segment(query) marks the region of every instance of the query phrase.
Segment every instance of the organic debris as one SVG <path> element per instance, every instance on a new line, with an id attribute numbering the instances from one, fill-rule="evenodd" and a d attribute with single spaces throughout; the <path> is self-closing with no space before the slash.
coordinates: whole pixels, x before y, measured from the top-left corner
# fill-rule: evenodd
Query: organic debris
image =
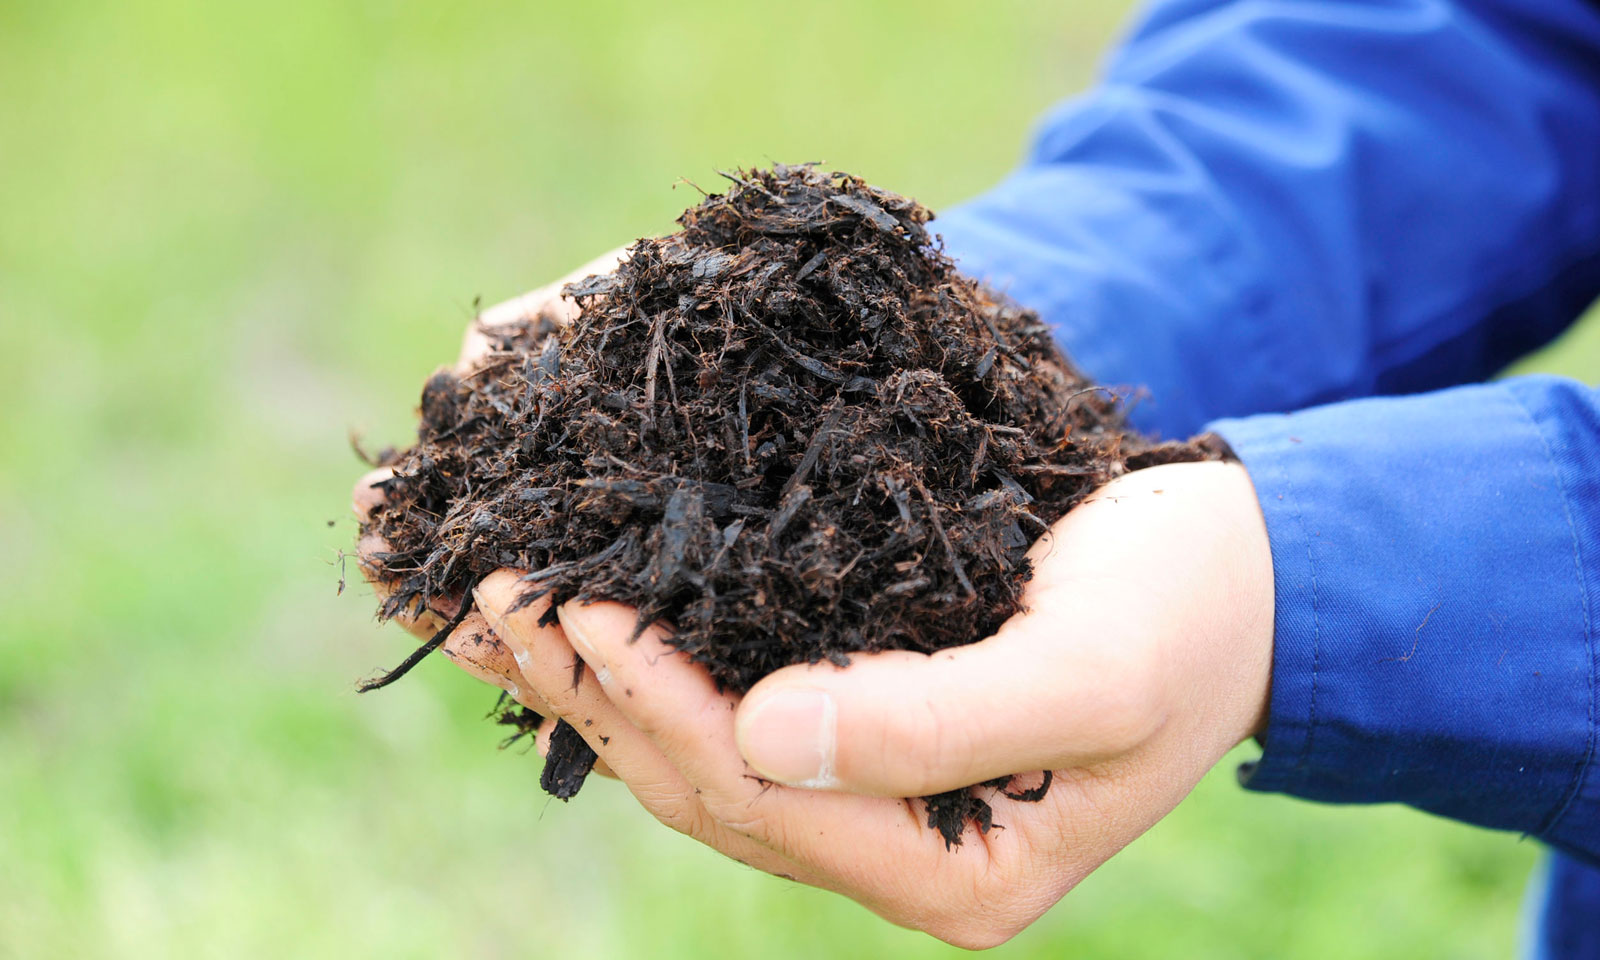
<path id="1" fill-rule="evenodd" d="M 960 275 L 924 227 L 932 214 L 914 201 L 812 165 L 727 174 L 733 187 L 685 212 L 675 235 L 637 241 L 616 271 L 567 286 L 582 312 L 565 328 L 541 318 L 485 329 L 493 348 L 474 370 L 436 373 L 423 390 L 417 446 L 386 458 L 395 473 L 365 528 L 389 545 L 368 562 L 393 587 L 380 616 L 470 605 L 470 585 L 499 567 L 526 569 L 524 604 L 546 596 L 552 604 L 605 599 L 637 607 L 640 625 L 670 623 L 669 643 L 706 668 L 720 687 L 741 692 L 780 667 L 890 649 L 930 652 L 986 638 L 1019 609 L 1030 543 L 1101 484 L 1128 471 L 1162 463 L 1220 458 L 1225 450 L 1215 437 L 1159 445 L 1129 430 L 1115 395 L 1090 383 L 1063 357 L 1038 317 Z M 576 793 L 596 755 L 564 722 L 553 731 L 543 786 L 563 799 Z M 989 830 L 993 817 L 978 788 L 967 788 L 924 799 L 930 825 L 954 845 L 968 822 Z M 1050 784 L 1042 786 L 1008 795 L 1037 801 Z"/>

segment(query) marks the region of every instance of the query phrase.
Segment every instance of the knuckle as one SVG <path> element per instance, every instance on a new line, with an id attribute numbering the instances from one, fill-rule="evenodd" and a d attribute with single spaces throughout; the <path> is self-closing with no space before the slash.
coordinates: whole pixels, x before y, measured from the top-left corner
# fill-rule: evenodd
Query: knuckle
<path id="1" fill-rule="evenodd" d="M 708 812 L 723 828 L 735 834 L 752 839 L 776 850 L 788 849 L 785 841 L 786 833 L 780 821 L 748 809 L 740 811 L 727 808 L 713 809 L 708 808 Z"/>
<path id="2" fill-rule="evenodd" d="M 1139 667 L 1124 667 L 1111 674 L 1117 680 L 1103 684 L 1097 692 L 1095 710 L 1093 715 L 1094 731 L 1101 747 L 1110 752 L 1123 752 L 1139 745 L 1150 737 L 1163 718 L 1162 701 L 1158 684 L 1150 671 Z"/>
<path id="3" fill-rule="evenodd" d="M 771 846 L 782 847 L 783 830 L 780 821 L 774 819 L 758 808 L 760 797 L 759 793 L 752 796 L 702 794 L 702 802 L 707 813 L 721 825 L 732 832 L 756 839 Z"/>
<path id="4" fill-rule="evenodd" d="M 711 819 L 702 806 L 678 789 L 668 784 L 629 784 L 629 788 L 643 807 L 661 823 L 678 832 L 696 838 L 702 837 L 711 826 Z"/>

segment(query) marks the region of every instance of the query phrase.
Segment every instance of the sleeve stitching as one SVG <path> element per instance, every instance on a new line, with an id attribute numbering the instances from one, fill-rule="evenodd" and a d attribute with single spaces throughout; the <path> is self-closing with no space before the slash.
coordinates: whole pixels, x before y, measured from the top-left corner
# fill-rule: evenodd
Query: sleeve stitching
<path id="1" fill-rule="evenodd" d="M 1585 640 L 1590 652 L 1591 666 L 1590 675 L 1589 734 L 1583 758 L 1577 768 L 1571 785 L 1547 821 L 1534 832 L 1533 836 L 1544 837 L 1554 832 L 1574 805 L 1594 760 L 1600 728 L 1596 717 L 1597 675 L 1600 671 L 1600 652 L 1596 648 L 1592 626 L 1590 597 L 1587 581 L 1583 574 L 1582 548 L 1566 483 L 1548 437 L 1532 411 L 1515 390 L 1508 388 L 1506 392 L 1539 439 L 1561 500 L 1564 516 L 1571 536 L 1575 579 L 1580 591 Z"/>
<path id="2" fill-rule="evenodd" d="M 1303 518 L 1301 503 L 1284 462 L 1285 458 L 1279 458 L 1278 471 L 1284 487 L 1292 501 L 1293 514 L 1306 546 L 1313 623 L 1312 642 L 1312 673 L 1308 709 L 1307 730 L 1295 768 L 1303 782 L 1308 771 L 1317 724 L 1317 707 L 1320 667 L 1321 625 L 1316 563 L 1314 557 L 1313 542 Z"/>

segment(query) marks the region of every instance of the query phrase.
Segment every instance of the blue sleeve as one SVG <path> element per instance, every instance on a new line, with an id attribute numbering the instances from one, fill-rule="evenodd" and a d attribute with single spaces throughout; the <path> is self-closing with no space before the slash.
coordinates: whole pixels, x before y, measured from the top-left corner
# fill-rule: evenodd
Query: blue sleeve
<path id="1" fill-rule="evenodd" d="M 1600 0 L 1167 0 L 1153 4 L 1092 91 L 1048 116 L 1023 166 L 991 192 L 948 212 L 933 224 L 962 265 L 1042 313 L 1086 371 L 1100 381 L 1147 387 L 1135 422 L 1168 435 L 1185 435 L 1213 417 L 1286 410 L 1343 398 L 1419 391 L 1481 379 L 1570 324 L 1600 288 Z"/>
<path id="2" fill-rule="evenodd" d="M 1555 855 L 1548 858 L 1534 879 L 1532 903 L 1537 904 L 1537 912 L 1524 918 L 1530 923 L 1524 932 L 1524 948 L 1521 954 L 1533 960 L 1559 960 L 1600 957 L 1600 893 L 1600 865 L 1583 864 L 1572 858 Z"/>
<path id="3" fill-rule="evenodd" d="M 1600 760 L 1596 760 L 1600 681 L 1595 618 L 1600 592 L 1600 391 L 1560 378 L 1528 377 L 1413 396 L 1350 401 L 1293 413 L 1223 421 L 1215 425 L 1240 455 L 1257 487 L 1271 539 L 1277 600 L 1270 717 L 1261 760 L 1246 775 L 1246 786 L 1331 802 L 1401 802 L 1475 824 L 1524 832 L 1600 864 Z"/>

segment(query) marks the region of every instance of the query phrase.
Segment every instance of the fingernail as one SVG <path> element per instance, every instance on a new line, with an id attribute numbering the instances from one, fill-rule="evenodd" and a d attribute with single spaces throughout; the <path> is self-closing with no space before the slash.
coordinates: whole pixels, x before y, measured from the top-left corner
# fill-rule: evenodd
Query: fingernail
<path id="1" fill-rule="evenodd" d="M 598 655 L 593 645 L 585 634 L 581 614 L 574 616 L 568 612 L 575 609 L 572 604 L 567 604 L 558 609 L 563 633 L 579 654 L 594 671 L 597 682 L 603 687 L 609 687 L 613 678 L 608 666 Z"/>
<path id="2" fill-rule="evenodd" d="M 787 785 L 815 789 L 829 789 L 839 786 L 834 771 L 837 729 L 837 707 L 832 697 L 824 691 L 810 688 L 781 689 L 759 700 L 742 716 L 738 731 L 739 746 L 747 762 L 765 778 Z"/>
<path id="3" fill-rule="evenodd" d="M 473 597 L 480 612 L 489 620 L 503 623 L 505 610 L 516 600 L 518 580 L 515 574 L 505 571 L 495 571 L 478 582 L 472 589 Z"/>
<path id="4" fill-rule="evenodd" d="M 503 617 L 500 612 L 497 605 L 489 602 L 481 584 L 472 588 L 472 595 L 478 611 L 493 628 L 503 623 Z"/>
<path id="5" fill-rule="evenodd" d="M 596 656 L 596 651 L 593 645 L 584 632 L 581 615 L 573 604 L 569 603 L 561 606 L 558 613 L 562 628 L 569 641 L 583 652 L 591 656 Z"/>

